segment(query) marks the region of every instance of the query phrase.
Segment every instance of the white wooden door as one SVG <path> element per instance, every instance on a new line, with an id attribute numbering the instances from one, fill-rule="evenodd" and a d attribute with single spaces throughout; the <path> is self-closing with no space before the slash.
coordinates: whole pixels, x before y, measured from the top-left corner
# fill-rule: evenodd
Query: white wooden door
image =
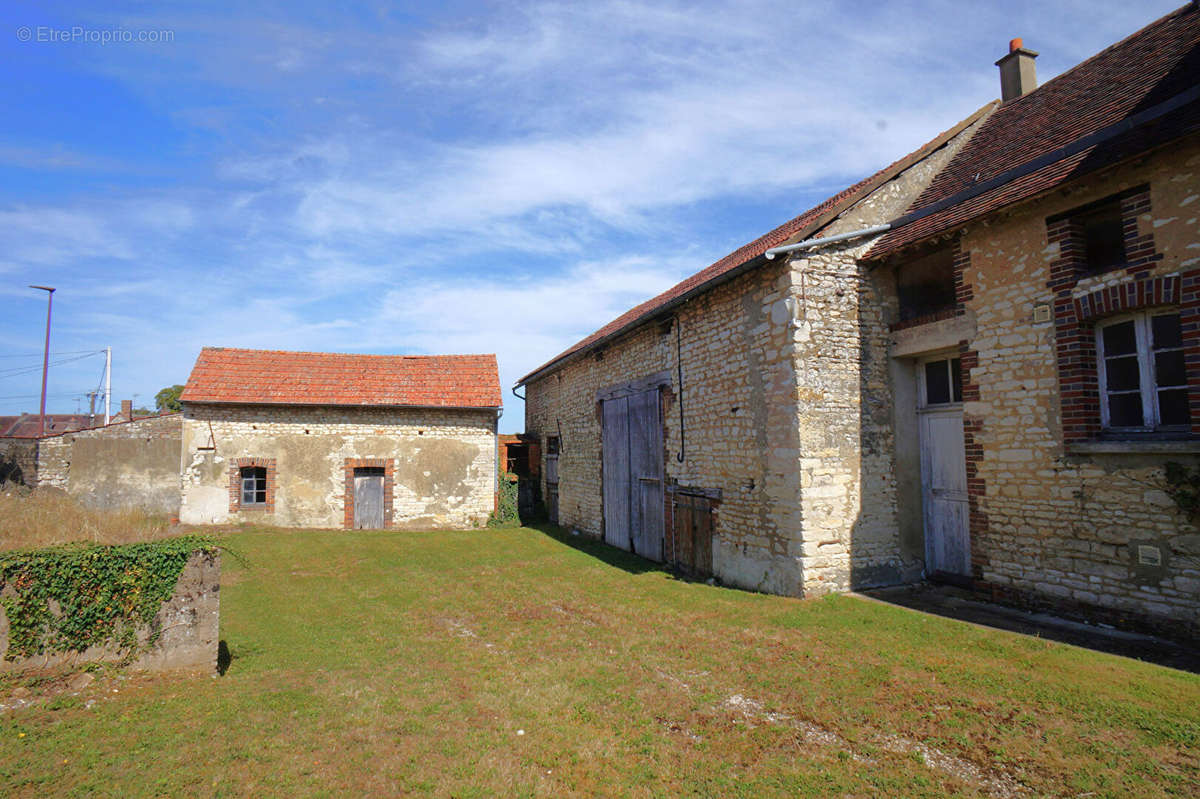
<path id="1" fill-rule="evenodd" d="M 941 359 L 923 364 L 919 389 L 922 407 L 918 410 L 926 558 L 926 573 L 970 577 L 970 541 L 964 433 L 957 359 Z"/>

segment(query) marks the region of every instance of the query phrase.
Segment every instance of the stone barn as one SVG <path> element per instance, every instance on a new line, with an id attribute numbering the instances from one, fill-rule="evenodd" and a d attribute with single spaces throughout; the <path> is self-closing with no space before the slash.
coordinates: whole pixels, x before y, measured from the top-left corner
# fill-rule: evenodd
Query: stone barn
<path id="1" fill-rule="evenodd" d="M 1200 481 L 1200 13 L 1192 2 L 1038 88 L 1032 52 L 1015 39 L 1000 62 L 1002 97 L 919 150 L 624 314 L 524 377 L 527 433 L 541 443 L 543 494 L 557 522 L 647 557 L 739 586 L 800 596 L 930 578 L 955 582 L 991 596 L 1189 636 L 1200 635 L 1200 539 L 1192 509 L 1176 503 Z"/>
<path id="2" fill-rule="evenodd" d="M 183 416 L 181 522 L 195 524 L 257 521 L 282 526 L 320 528 L 467 528 L 482 525 L 493 510 L 497 476 L 497 427 L 502 405 L 495 355 L 368 355 L 203 348 L 182 394 Z"/>

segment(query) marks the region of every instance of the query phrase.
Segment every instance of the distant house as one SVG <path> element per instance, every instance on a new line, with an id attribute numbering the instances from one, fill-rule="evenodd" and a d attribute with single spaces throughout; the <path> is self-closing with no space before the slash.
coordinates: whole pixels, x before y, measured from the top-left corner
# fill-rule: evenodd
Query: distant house
<path id="1" fill-rule="evenodd" d="M 46 414 L 43 428 L 42 417 L 38 414 L 25 413 L 18 416 L 8 416 L 0 417 L 0 438 L 37 438 L 40 434 L 51 435 L 92 428 L 103 424 L 103 418 L 92 414 Z"/>
<path id="2" fill-rule="evenodd" d="M 525 376 L 527 433 L 541 445 L 543 494 L 555 520 L 619 547 L 739 586 L 801 596 L 929 578 L 950 580 L 999 597 L 1200 636 L 1200 534 L 1167 493 L 1165 461 L 1196 467 L 1200 443 L 1200 15 L 1193 2 L 1037 89 L 1031 52 L 1015 41 L 1000 62 L 1003 96 L 927 145 L 623 315 Z"/>
<path id="3" fill-rule="evenodd" d="M 482 524 L 493 509 L 497 476 L 497 424 L 502 407 L 495 355 L 397 356 L 203 348 L 183 391 L 183 445 L 181 522 L 197 524 L 254 521 L 293 527 L 373 528 L 464 528 Z"/>

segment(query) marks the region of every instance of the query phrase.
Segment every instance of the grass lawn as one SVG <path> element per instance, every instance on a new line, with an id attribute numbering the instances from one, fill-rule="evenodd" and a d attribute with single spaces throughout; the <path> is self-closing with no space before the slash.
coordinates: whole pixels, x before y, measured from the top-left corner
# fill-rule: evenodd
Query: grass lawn
<path id="1" fill-rule="evenodd" d="M 226 542 L 247 560 L 224 559 L 221 625 L 232 659 L 224 676 L 124 674 L 103 670 L 89 687 L 0 713 L 0 796 L 387 796 L 412 793 L 451 796 L 943 796 L 947 795 L 1194 796 L 1200 794 L 1200 676 L 846 597 L 803 602 L 679 581 L 632 556 L 532 529 L 422 533 L 262 530 L 231 534 Z M 4 677 L 0 702 L 19 684 Z"/>

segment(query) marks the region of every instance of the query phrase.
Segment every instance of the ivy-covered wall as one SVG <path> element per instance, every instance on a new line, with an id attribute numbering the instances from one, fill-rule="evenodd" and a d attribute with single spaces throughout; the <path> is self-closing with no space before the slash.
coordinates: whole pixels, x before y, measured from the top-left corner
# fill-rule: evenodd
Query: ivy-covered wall
<path id="1" fill-rule="evenodd" d="M 126 661 L 136 668 L 157 669 L 183 668 L 216 669 L 219 640 L 219 592 L 220 554 L 208 540 L 189 537 L 120 546 L 72 545 L 47 549 L 0 553 L 0 671 L 91 661 Z"/>

